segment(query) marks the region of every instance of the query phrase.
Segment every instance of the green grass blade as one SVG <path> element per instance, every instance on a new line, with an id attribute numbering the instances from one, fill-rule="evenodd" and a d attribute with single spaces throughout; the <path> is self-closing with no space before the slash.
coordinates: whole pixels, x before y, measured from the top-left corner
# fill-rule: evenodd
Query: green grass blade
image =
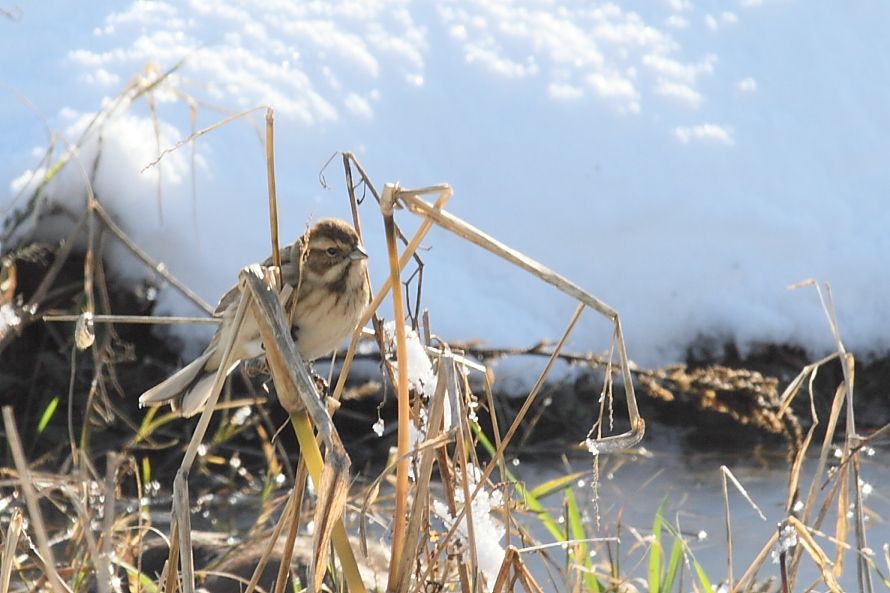
<path id="1" fill-rule="evenodd" d="M 565 540 L 565 534 L 557 522 L 546 510 L 537 497 L 527 490 L 519 480 L 507 469 L 505 478 L 516 488 L 518 493 L 523 499 L 528 509 L 535 513 L 535 515 L 557 542 L 561 542 Z M 488 453 L 489 455 L 493 455 L 496 449 L 481 429 L 477 423 L 471 423 L 473 431 L 479 442 Z"/>
<path id="2" fill-rule="evenodd" d="M 700 583 L 705 593 L 714 593 L 714 590 L 710 580 L 708 578 L 700 564 L 693 558 L 693 565 Z"/>
<path id="3" fill-rule="evenodd" d="M 648 571 L 649 593 L 662 593 L 661 583 L 662 569 L 662 539 L 663 511 L 667 498 L 662 500 L 653 521 L 652 532 L 653 540 L 649 549 Z"/>
<path id="4" fill-rule="evenodd" d="M 589 554 L 589 546 L 585 543 L 576 544 L 575 555 L 575 562 L 584 569 L 583 574 L 583 580 L 585 587 L 585 591 L 596 593 L 602 592 L 602 586 L 593 572 L 593 566 L 591 558 Z M 573 488 L 567 488 L 565 494 L 566 501 L 567 519 L 571 538 L 575 540 L 582 540 L 587 538 L 584 528 L 582 517 L 573 492 Z"/>
<path id="5" fill-rule="evenodd" d="M 37 427 L 37 433 L 40 434 L 44 431 L 55 412 L 61 399 L 56 395 L 49 403 L 45 409 L 41 417 Z"/>
<path id="6" fill-rule="evenodd" d="M 142 476 L 142 481 L 143 485 L 148 484 L 151 480 L 152 473 L 150 460 L 147 456 L 142 458 L 141 468 Z"/>
<path id="7" fill-rule="evenodd" d="M 664 580 L 663 589 L 665 593 L 671 591 L 682 564 L 682 556 L 683 548 L 681 536 L 671 530 L 673 537 L 673 542 L 667 568 L 667 573 Z"/>
<path id="8" fill-rule="evenodd" d="M 577 480 L 583 477 L 588 472 L 575 472 L 570 474 L 553 479 L 540 484 L 531 490 L 530 494 L 537 498 L 542 498 L 559 491 L 563 490 L 577 482 Z"/>
<path id="9" fill-rule="evenodd" d="M 132 565 L 126 562 L 116 559 L 114 563 L 123 568 L 130 577 L 136 577 L 140 584 L 142 590 L 146 593 L 157 593 L 158 587 L 149 576 L 139 571 Z"/>

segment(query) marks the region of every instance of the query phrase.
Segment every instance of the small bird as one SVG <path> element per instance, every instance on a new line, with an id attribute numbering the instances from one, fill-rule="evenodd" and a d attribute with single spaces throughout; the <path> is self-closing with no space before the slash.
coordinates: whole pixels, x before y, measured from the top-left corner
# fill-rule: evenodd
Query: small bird
<path id="1" fill-rule="evenodd" d="M 354 229 L 341 219 L 321 219 L 293 244 L 281 250 L 282 304 L 299 354 L 308 362 L 330 353 L 354 331 L 370 299 L 370 289 L 367 282 L 367 255 Z M 153 406 L 168 403 L 183 416 L 190 417 L 201 411 L 209 397 L 215 374 L 221 363 L 225 346 L 234 330 L 234 318 L 241 292 L 236 285 L 221 298 L 214 315 L 222 316 L 222 322 L 202 355 L 170 377 L 141 395 L 139 404 Z M 261 356 L 264 352 L 256 321 L 248 311 L 232 351 L 233 363 L 225 373 L 230 373 L 240 361 Z M 263 264 L 267 266 L 272 264 L 271 256 Z"/>

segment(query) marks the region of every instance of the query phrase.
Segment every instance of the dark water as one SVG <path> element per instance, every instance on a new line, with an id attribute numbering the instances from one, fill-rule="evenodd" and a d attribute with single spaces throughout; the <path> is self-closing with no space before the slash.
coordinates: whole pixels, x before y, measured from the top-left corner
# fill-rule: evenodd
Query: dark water
<path id="1" fill-rule="evenodd" d="M 784 450 L 780 447 L 724 446 L 707 451 L 689 447 L 688 443 L 665 432 L 646 438 L 643 448 L 632 452 L 600 457 L 595 491 L 593 457 L 576 452 L 569 458 L 559 453 L 518 462 L 509 468 L 528 488 L 579 471 L 571 487 L 583 512 L 589 537 L 613 537 L 620 523 L 620 574 L 630 578 L 647 578 L 648 543 L 638 544 L 638 538 L 648 537 L 658 507 L 664 502 L 664 519 L 682 533 L 690 549 L 715 587 L 727 579 L 727 552 L 721 465 L 729 469 L 764 515 L 765 520 L 730 483 L 729 502 L 733 532 L 733 576 L 737 580 L 776 531 L 777 525 L 785 516 L 789 471 Z M 869 545 L 876 553 L 877 565 L 885 574 L 889 572 L 882 548 L 890 541 L 890 448 L 885 446 L 864 451 L 861 477 L 866 482 L 867 536 Z M 193 527 L 231 534 L 225 545 L 242 542 L 261 505 L 255 494 L 232 494 L 201 498 L 193 508 Z M 524 552 L 522 557 L 545 592 L 571 590 L 557 575 L 566 564 L 566 552 L 556 545 L 546 551 L 558 567 L 548 571 L 538 552 Z M 854 554 L 846 553 L 843 576 L 838 580 L 845 591 L 858 591 Z M 516 514 L 542 545 L 554 542 L 553 536 L 530 514 Z M 795 590 L 802 591 L 819 576 L 814 564 L 805 556 Z M 560 490 L 540 500 L 557 521 L 563 514 L 565 495 Z M 772 577 L 778 582 L 779 566 L 770 555 L 758 574 L 758 582 Z M 387 527 L 370 522 L 371 539 L 387 547 L 390 541 Z M 813 455 L 805 465 L 801 488 L 805 495 L 810 485 L 817 458 Z M 822 531 L 833 534 L 836 520 L 836 503 L 822 525 Z M 836 547 L 823 537 L 816 536 L 816 541 L 833 560 Z M 356 529 L 355 510 L 346 513 L 350 530 Z M 693 590 L 686 571 L 681 591 Z M 605 547 L 599 547 L 594 560 L 605 561 Z M 673 539 L 665 532 L 662 543 L 669 549 Z M 875 575 L 875 591 L 887 590 Z M 386 507 L 381 515 L 386 523 L 391 511 Z M 156 518 L 161 524 L 166 516 L 165 512 Z M 831 458 L 828 466 L 836 466 L 838 460 Z M 521 547 L 513 533 L 512 544 Z M 827 494 L 819 493 L 820 504 Z M 168 508 L 166 499 L 161 506 Z"/>
<path id="2" fill-rule="evenodd" d="M 622 525 L 621 542 L 622 574 L 646 578 L 645 545 L 632 552 L 636 539 L 630 532 L 635 528 L 642 537 L 650 534 L 654 516 L 663 500 L 665 521 L 679 527 L 696 559 L 704 568 L 715 587 L 727 577 L 727 553 L 722 473 L 720 467 L 726 465 L 765 515 L 765 521 L 733 485 L 729 485 L 729 503 L 733 534 L 733 576 L 737 580 L 776 531 L 777 525 L 785 516 L 789 470 L 783 451 L 764 451 L 753 448 L 740 451 L 689 451 L 667 438 L 646 440 L 644 451 L 600 458 L 598 489 L 592 490 L 593 460 L 575 455 L 571 460 L 523 462 L 512 469 L 530 486 L 564 475 L 568 471 L 588 472 L 575 486 L 575 496 L 583 507 L 591 533 L 601 537 L 614 535 L 619 519 Z M 862 466 L 865 496 L 867 543 L 875 551 L 878 568 L 885 574 L 889 573 L 883 550 L 890 540 L 890 447 L 867 449 Z M 858 590 L 855 561 L 853 553 L 847 553 L 840 585 L 847 591 Z M 805 557 L 796 589 L 801 590 L 819 575 L 813 563 Z M 804 495 L 809 488 L 817 459 L 813 454 L 805 465 L 801 488 Z M 770 556 L 760 571 L 758 580 L 779 576 L 779 566 Z M 836 502 L 822 525 L 822 531 L 834 535 L 836 519 Z M 563 502 L 563 494 L 555 494 L 544 501 L 558 515 Z M 836 547 L 822 536 L 815 539 L 830 558 L 834 558 Z M 531 559 L 530 564 L 546 590 L 547 580 L 539 562 Z M 543 542 L 554 541 L 549 533 L 537 525 L 533 532 Z M 886 590 L 874 573 L 876 590 Z M 855 542 L 852 523 L 847 541 Z M 823 491 L 819 496 L 820 504 L 827 494 Z M 832 457 L 829 466 L 838 465 Z M 670 547 L 671 537 L 663 540 Z"/>

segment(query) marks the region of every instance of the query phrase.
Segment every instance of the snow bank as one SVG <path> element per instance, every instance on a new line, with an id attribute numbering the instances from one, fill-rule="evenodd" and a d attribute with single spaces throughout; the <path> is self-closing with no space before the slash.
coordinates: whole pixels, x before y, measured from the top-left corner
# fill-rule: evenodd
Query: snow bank
<path id="1" fill-rule="evenodd" d="M 166 92 L 191 100 L 161 106 L 161 146 L 169 146 L 189 133 L 188 102 L 197 107 L 199 128 L 223 117 L 212 106 L 236 110 L 268 103 L 277 107 L 277 149 L 283 237 L 300 234 L 308 217 L 349 215 L 337 162 L 323 173 L 331 189 L 319 187 L 319 171 L 335 149 L 355 150 L 379 187 L 389 180 L 408 186 L 447 181 L 456 189 L 452 211 L 571 278 L 621 312 L 631 357 L 644 365 L 673 361 L 703 334 L 733 341 L 743 349 L 759 342 L 797 342 L 816 354 L 833 346 L 813 292 L 789 293 L 785 287 L 808 277 L 832 282 L 845 343 L 858 353 L 886 351 L 890 334 L 887 192 L 890 188 L 887 65 L 880 60 L 890 44 L 882 28 L 890 7 L 871 5 L 869 9 L 785 2 L 745 2 L 717 10 L 708 2 L 644 3 L 635 11 L 613 4 L 586 6 L 459 1 L 440 5 L 391 1 L 368 4 L 229 3 L 195 0 L 189 3 L 135 2 L 128 7 L 60 5 L 52 16 L 26 11 L 21 22 L 3 24 L 12 49 L 0 59 L 2 77 L 50 115 L 49 125 L 75 137 L 91 111 L 151 61 L 164 70 L 184 60 Z M 211 303 L 234 281 L 239 267 L 268 254 L 264 169 L 261 146 L 246 122 L 213 133 L 199 140 L 194 197 L 190 148 L 169 155 L 158 169 L 141 170 L 157 153 L 158 144 L 147 109 L 142 104 L 108 124 L 95 189 L 133 237 Z M 573 309 L 570 301 L 443 232 L 433 232 L 427 242 L 424 298 L 437 333 L 448 339 L 481 338 L 494 345 L 524 345 L 559 336 Z M 35 167 L 31 147 L 42 144 L 38 124 L 13 97 L 3 95 L 0 119 L 7 132 L 0 172 L 15 196 L 24 170 Z M 370 200 L 362 208 L 375 286 L 386 276 L 381 225 Z M 611 328 L 590 314 L 569 344 L 579 350 L 607 348 Z M 81 175 L 73 168 L 57 181 L 54 195 L 73 204 L 83 200 Z M 195 310 L 167 289 L 161 293 L 162 311 L 191 313 Z M 130 279 L 143 272 L 119 250 L 113 268 Z M 21 49 L 40 42 L 42 70 L 25 65 Z M 85 144 L 79 162 L 92 164 L 96 144 Z"/>

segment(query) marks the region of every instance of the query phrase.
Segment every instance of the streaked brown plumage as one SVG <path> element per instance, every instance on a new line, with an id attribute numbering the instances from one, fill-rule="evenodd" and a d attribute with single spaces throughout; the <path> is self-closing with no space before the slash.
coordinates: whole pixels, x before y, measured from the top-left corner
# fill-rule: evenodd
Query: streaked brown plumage
<path id="1" fill-rule="evenodd" d="M 329 353 L 353 332 L 369 300 L 370 294 L 366 278 L 366 254 L 353 228 L 346 222 L 336 219 L 322 219 L 296 242 L 281 251 L 284 310 L 289 319 L 299 354 L 308 362 Z M 239 293 L 235 286 L 222 297 L 216 311 L 224 319 L 203 354 L 178 372 L 140 396 L 140 405 L 160 405 L 168 402 L 184 416 L 191 416 L 201 411 L 210 394 L 214 375 L 221 364 L 224 347 L 234 330 L 233 323 Z M 237 362 L 262 355 L 263 349 L 255 320 L 249 313 L 233 348 L 234 365 L 226 371 L 231 372 Z M 272 265 L 269 257 L 263 265 Z"/>

